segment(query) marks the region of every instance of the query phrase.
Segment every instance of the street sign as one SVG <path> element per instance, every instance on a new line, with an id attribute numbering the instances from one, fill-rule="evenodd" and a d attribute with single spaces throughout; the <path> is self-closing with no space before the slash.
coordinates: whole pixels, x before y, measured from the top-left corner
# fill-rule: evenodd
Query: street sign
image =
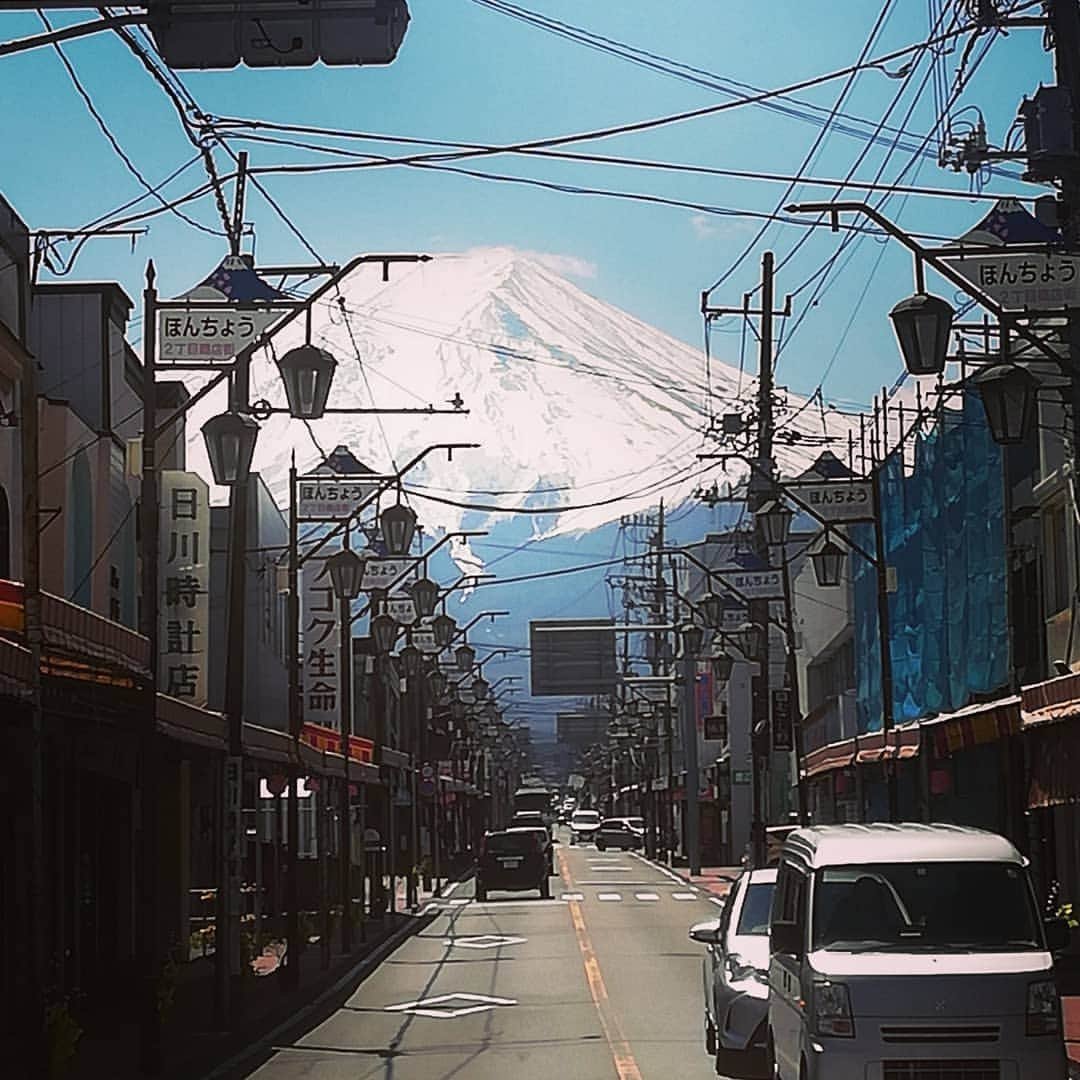
<path id="1" fill-rule="evenodd" d="M 772 694 L 772 746 L 774 751 L 789 752 L 793 749 L 792 708 L 792 696 L 790 690 L 784 689 L 773 689 Z"/>
<path id="2" fill-rule="evenodd" d="M 436 642 L 434 632 L 430 627 L 422 627 L 412 630 L 411 643 L 423 653 L 428 654 L 436 654 L 440 652 L 441 648 Z"/>
<path id="3" fill-rule="evenodd" d="M 356 477 L 312 474 L 298 477 L 297 494 L 297 514 L 300 519 L 323 520 L 344 518 L 356 511 L 363 503 L 370 499 L 392 478 L 378 477 Z"/>
<path id="4" fill-rule="evenodd" d="M 387 589 L 414 564 L 414 560 L 403 558 L 380 558 L 378 559 L 368 559 L 365 563 L 361 589 L 366 591 Z"/>
<path id="5" fill-rule="evenodd" d="M 1080 258 L 1054 253 L 1010 253 L 1003 247 L 998 253 L 947 257 L 943 260 L 956 272 L 989 296 L 1005 310 L 1042 310 L 1080 306 Z"/>
<path id="6" fill-rule="evenodd" d="M 400 625 L 411 625 L 417 621 L 417 613 L 415 603 L 410 596 L 397 594 L 390 597 L 387 601 L 385 611 L 393 617 Z"/>
<path id="7" fill-rule="evenodd" d="M 748 599 L 782 599 L 784 595 L 782 570 L 769 568 L 753 570 L 736 567 L 721 567 L 716 571 L 721 577 L 721 584 L 726 585 Z"/>
<path id="8" fill-rule="evenodd" d="M 159 365 L 166 367 L 172 362 L 190 364 L 194 362 L 226 362 L 234 358 L 242 349 L 258 340 L 259 336 L 281 316 L 281 311 L 236 308 L 235 313 L 218 309 L 204 309 L 194 306 L 181 311 L 167 310 L 158 312 Z"/>
<path id="9" fill-rule="evenodd" d="M 872 482 L 868 480 L 837 480 L 833 481 L 794 482 L 784 485 L 793 498 L 806 505 L 813 514 L 824 521 L 837 522 L 873 521 L 873 503 Z"/>

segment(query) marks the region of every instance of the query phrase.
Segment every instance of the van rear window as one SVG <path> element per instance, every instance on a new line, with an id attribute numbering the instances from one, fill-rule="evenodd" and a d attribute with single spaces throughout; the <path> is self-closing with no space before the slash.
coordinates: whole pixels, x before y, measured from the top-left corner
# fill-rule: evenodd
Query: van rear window
<path id="1" fill-rule="evenodd" d="M 816 871 L 813 895 L 813 947 L 845 951 L 946 951 L 950 950 L 981 951 L 1042 948 L 1037 915 L 1024 871 L 1009 863 L 931 862 L 830 867 Z"/>
<path id="2" fill-rule="evenodd" d="M 538 846 L 537 836 L 531 832 L 518 832 L 514 833 L 500 833 L 486 837 L 486 851 L 493 853 L 514 853 L 535 851 Z"/>

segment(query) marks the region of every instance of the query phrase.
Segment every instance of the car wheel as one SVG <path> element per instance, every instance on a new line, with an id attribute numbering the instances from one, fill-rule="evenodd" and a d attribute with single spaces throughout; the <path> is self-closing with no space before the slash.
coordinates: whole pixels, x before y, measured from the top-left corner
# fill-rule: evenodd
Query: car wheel
<path id="1" fill-rule="evenodd" d="M 540 898 L 543 899 L 551 899 L 550 880 L 546 876 L 541 882 L 539 886 Z"/>
<path id="2" fill-rule="evenodd" d="M 705 1043 L 706 1053 L 711 1056 L 715 1055 L 717 1050 L 716 1037 L 716 1030 L 714 1026 L 706 1015 L 705 1024 Z"/>

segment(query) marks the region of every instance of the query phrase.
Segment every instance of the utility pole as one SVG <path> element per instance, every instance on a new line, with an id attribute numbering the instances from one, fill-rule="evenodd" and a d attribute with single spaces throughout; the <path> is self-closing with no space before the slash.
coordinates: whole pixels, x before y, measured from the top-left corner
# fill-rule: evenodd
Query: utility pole
<path id="1" fill-rule="evenodd" d="M 728 314 L 759 317 L 759 360 L 757 406 L 757 448 L 748 486 L 747 509 L 753 514 L 772 497 L 776 467 L 773 455 L 774 420 L 773 347 L 773 319 L 791 314 L 791 296 L 786 297 L 783 310 L 775 310 L 774 282 L 775 272 L 773 251 L 766 251 L 762 256 L 760 289 L 761 307 L 755 310 L 750 307 L 751 294 L 745 294 L 740 308 L 709 307 L 706 293 L 702 297 L 702 313 L 707 318 Z M 770 754 L 769 617 L 770 600 L 753 598 L 748 605 L 750 623 L 757 627 L 763 646 L 762 655 L 750 659 L 757 666 L 751 677 L 751 707 L 750 728 L 752 788 L 751 855 L 754 867 L 763 867 L 766 861 L 767 786 Z M 755 553 L 768 565 L 769 547 L 761 527 L 754 529 L 753 545 Z"/>

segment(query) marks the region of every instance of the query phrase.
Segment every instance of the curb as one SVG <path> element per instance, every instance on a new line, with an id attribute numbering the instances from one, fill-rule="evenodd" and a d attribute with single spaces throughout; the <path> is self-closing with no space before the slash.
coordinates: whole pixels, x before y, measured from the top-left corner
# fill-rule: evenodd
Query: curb
<path id="1" fill-rule="evenodd" d="M 408 918 L 405 922 L 332 984 L 288 1018 L 203 1075 L 201 1080 L 226 1080 L 246 1062 L 275 1043 L 282 1034 L 302 1024 L 309 1017 L 324 1007 L 328 1001 L 352 983 L 358 986 L 370 976 L 386 958 L 400 947 L 405 940 L 434 921 L 441 912 L 438 900 L 447 896 L 463 882 L 459 879 L 443 890 L 441 898 L 433 897 L 417 910 L 403 912 Z"/>

